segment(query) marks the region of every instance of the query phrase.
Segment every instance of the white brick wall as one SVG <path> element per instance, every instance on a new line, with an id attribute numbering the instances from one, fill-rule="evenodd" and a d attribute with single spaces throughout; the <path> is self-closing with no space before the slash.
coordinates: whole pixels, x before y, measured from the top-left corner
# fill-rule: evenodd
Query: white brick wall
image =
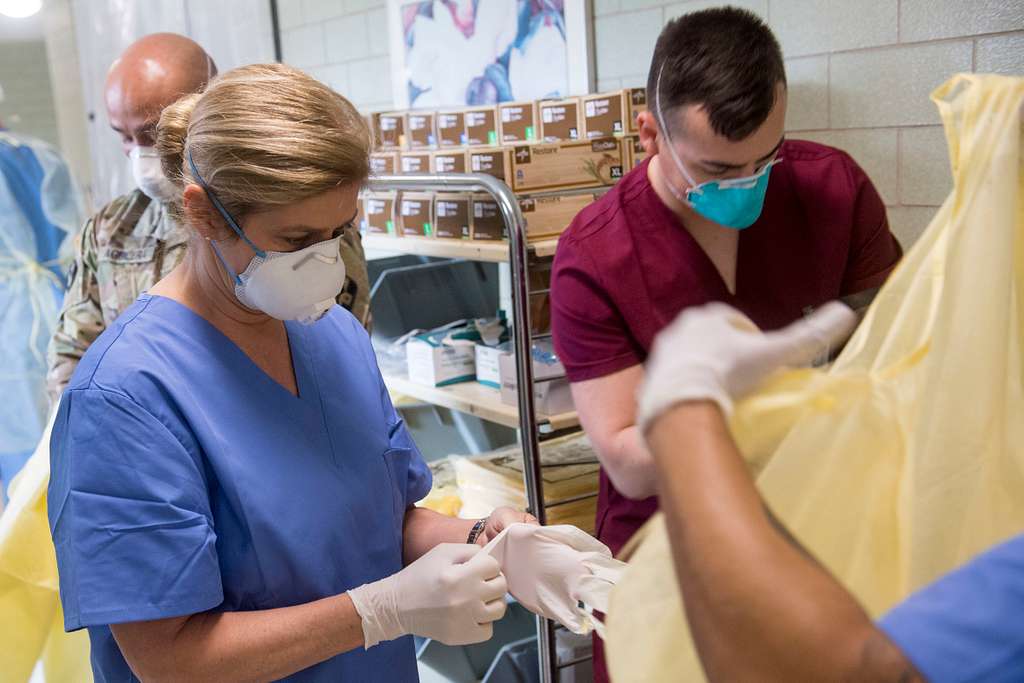
<path id="1" fill-rule="evenodd" d="M 392 108 L 391 72 L 388 51 L 388 31 L 386 13 L 386 0 L 278 0 L 283 59 L 286 63 L 301 68 L 347 97 L 364 112 Z"/>
<path id="2" fill-rule="evenodd" d="M 788 131 L 792 137 L 809 138 L 846 149 L 867 170 L 888 205 L 891 225 L 905 245 L 915 241 L 951 188 L 944 136 L 929 92 L 955 72 L 972 71 L 1024 75 L 1024 2 L 1017 0 L 691 0 L 593 0 L 597 88 L 603 90 L 644 85 L 656 37 L 666 22 L 687 12 L 725 4 L 747 8 L 767 20 L 783 46 L 789 84 Z M 343 93 L 364 110 L 388 109 L 392 106 L 385 0 L 279 0 L 285 60 L 309 71 Z"/>

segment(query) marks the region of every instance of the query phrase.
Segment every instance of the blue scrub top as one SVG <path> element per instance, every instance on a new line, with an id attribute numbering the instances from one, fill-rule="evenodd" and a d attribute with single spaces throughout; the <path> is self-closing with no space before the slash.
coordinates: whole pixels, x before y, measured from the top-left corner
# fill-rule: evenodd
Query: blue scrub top
<path id="1" fill-rule="evenodd" d="M 297 398 L 262 371 L 233 342 L 188 308 L 168 298 L 143 295 L 89 347 L 61 400 L 51 442 L 51 476 L 48 511 L 56 549 L 66 630 L 88 627 L 92 645 L 92 665 L 97 682 L 135 680 L 107 625 L 217 611 L 259 610 L 303 604 L 391 575 L 402 568 L 402 527 L 406 508 L 429 493 L 432 477 L 386 393 L 367 334 L 348 312 L 337 306 L 313 326 L 286 323 L 299 394 Z M 367 650 L 357 649 L 293 675 L 287 681 L 417 681 L 413 639 L 408 636 Z"/>
<path id="2" fill-rule="evenodd" d="M 878 625 L 904 653 L 930 683 L 962 683 L 980 681 L 987 683 L 1018 683 L 1024 680 L 1024 533 L 980 555 L 967 564 L 914 594 L 883 617 Z"/>

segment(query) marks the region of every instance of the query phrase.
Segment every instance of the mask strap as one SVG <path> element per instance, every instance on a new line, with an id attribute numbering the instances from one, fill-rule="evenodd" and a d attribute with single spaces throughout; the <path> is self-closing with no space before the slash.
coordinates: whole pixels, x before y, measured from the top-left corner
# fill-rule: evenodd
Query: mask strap
<path id="1" fill-rule="evenodd" d="M 664 69 L 664 61 L 659 69 L 658 77 L 656 81 L 655 98 L 655 111 L 659 125 L 665 138 L 670 154 L 678 168 L 692 187 L 688 188 L 699 193 L 700 191 L 697 184 L 684 165 L 678 155 L 669 136 L 667 127 L 660 104 L 660 85 Z"/>
<path id="2" fill-rule="evenodd" d="M 189 149 L 186 154 L 190 167 L 199 185 L 203 188 L 211 202 L 220 214 L 228 224 L 236 233 L 258 256 L 265 258 L 267 253 L 258 248 L 244 233 L 230 214 L 224 207 L 217 196 L 206 183 L 198 171 Z"/>
<path id="3" fill-rule="evenodd" d="M 226 261 L 223 256 L 215 241 L 210 240 L 210 243 L 215 255 L 225 269 L 232 277 L 236 284 L 240 285 L 243 284 L 238 274 L 234 270 Z"/>

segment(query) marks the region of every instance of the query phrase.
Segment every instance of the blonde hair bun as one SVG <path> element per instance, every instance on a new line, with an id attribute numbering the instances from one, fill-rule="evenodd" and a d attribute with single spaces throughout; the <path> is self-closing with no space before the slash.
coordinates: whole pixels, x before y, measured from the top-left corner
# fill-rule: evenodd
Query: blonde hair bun
<path id="1" fill-rule="evenodd" d="M 213 79 L 202 93 L 187 95 L 163 110 L 157 129 L 157 147 L 165 175 L 183 189 L 186 184 L 197 182 L 185 156 L 189 152 L 199 172 L 229 212 L 238 217 L 257 210 L 293 203 L 347 183 L 361 184 L 369 175 L 369 156 L 372 149 L 371 135 L 365 120 L 348 100 L 303 72 L 282 64 L 258 64 L 233 69 Z M 170 203 L 170 210 L 182 219 L 181 197 Z"/>

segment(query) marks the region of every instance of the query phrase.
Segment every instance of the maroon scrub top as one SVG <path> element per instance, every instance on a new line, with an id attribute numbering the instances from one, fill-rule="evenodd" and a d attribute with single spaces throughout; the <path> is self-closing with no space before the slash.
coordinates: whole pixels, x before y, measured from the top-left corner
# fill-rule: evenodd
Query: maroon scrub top
<path id="1" fill-rule="evenodd" d="M 649 159 L 627 175 L 602 198 L 582 211 L 560 239 L 551 278 L 552 322 L 555 346 L 572 383 L 599 378 L 644 362 L 656 335 L 685 308 L 719 300 L 740 309 L 764 330 L 779 329 L 828 301 L 882 285 L 903 252 L 889 229 L 884 204 L 865 172 L 845 152 L 812 142 L 791 140 L 784 142 L 778 155 L 783 161 L 772 168 L 763 211 L 758 220 L 741 233 L 738 250 L 736 293 L 732 294 L 708 256 L 656 194 L 647 176 Z M 616 554 L 657 509 L 657 499 L 632 500 L 619 493 L 601 468 L 596 523 L 597 536 Z M 602 642 L 594 637 L 594 679 L 596 683 L 608 681 Z"/>
<path id="2" fill-rule="evenodd" d="M 889 229 L 884 204 L 864 171 L 845 152 L 812 142 L 791 140 L 784 142 L 779 155 L 783 161 L 772 168 L 763 211 L 758 220 L 739 235 L 736 292 L 732 294 L 707 255 L 655 193 L 647 174 L 650 159 L 629 173 L 608 193 L 580 213 L 559 240 L 552 278 L 552 324 L 556 349 L 572 383 L 599 378 L 644 362 L 655 336 L 685 308 L 715 301 L 725 302 L 744 312 L 765 331 L 786 326 L 825 302 L 881 285 L 900 258 L 903 251 Z M 632 501 L 615 490 L 602 468 L 596 522 L 597 536 L 616 553 L 657 509 L 656 498 Z"/>

